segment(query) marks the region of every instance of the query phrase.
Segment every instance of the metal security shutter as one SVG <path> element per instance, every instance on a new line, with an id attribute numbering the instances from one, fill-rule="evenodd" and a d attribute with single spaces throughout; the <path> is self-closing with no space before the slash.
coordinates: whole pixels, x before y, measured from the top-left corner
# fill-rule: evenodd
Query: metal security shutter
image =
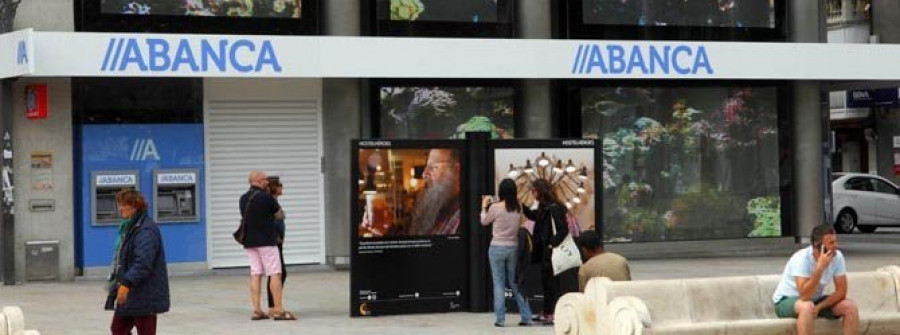
<path id="1" fill-rule="evenodd" d="M 247 266 L 248 261 L 243 249 L 233 240 L 232 233 L 240 223 L 238 199 L 249 187 L 247 177 L 250 170 L 264 170 L 270 175 L 278 175 L 285 186 L 285 193 L 279 200 L 286 214 L 285 262 L 289 264 L 324 263 L 323 200 L 323 185 L 321 169 L 321 138 L 319 105 L 315 100 L 294 101 L 211 101 L 207 103 L 205 128 L 207 161 L 207 219 L 210 256 L 209 263 L 212 268 Z"/>

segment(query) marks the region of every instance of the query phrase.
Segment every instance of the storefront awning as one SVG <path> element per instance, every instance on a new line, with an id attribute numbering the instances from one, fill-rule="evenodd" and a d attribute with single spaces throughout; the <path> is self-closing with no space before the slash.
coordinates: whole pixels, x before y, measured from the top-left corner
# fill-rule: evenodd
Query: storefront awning
<path id="1" fill-rule="evenodd" d="M 54 32 L 25 30 L 0 35 L 0 78 L 23 76 L 52 77 L 98 76 L 107 77 L 258 77 L 281 78 L 507 78 L 588 79 L 759 79 L 782 80 L 900 80 L 900 67 L 896 66 L 900 45 L 711 42 L 653 41 L 605 41 L 506 39 L 382 38 L 374 37 L 202 35 Z"/>

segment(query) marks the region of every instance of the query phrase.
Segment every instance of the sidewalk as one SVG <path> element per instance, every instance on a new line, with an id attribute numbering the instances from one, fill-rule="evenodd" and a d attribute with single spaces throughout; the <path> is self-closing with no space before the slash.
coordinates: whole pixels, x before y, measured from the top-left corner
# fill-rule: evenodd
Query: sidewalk
<path id="1" fill-rule="evenodd" d="M 251 322 L 246 274 L 239 270 L 217 271 L 215 275 L 196 277 L 174 277 L 170 279 L 173 311 L 159 316 L 159 334 L 341 334 L 552 334 L 552 327 L 523 328 L 514 326 L 517 316 L 511 315 L 507 317 L 508 328 L 499 329 L 492 326 L 492 313 L 462 313 L 410 315 L 370 318 L 349 318 L 349 271 L 326 271 L 305 267 L 290 269 L 286 287 L 287 308 L 298 313 L 300 320 L 296 322 L 263 320 Z M 0 286 L 0 305 L 18 305 L 24 310 L 27 328 L 39 330 L 43 335 L 64 334 L 107 334 L 111 313 L 102 310 L 105 294 L 102 281 L 85 280 L 65 283 L 33 283 L 17 286 Z M 631 262 L 634 280 L 694 277 L 769 274 L 780 274 L 787 259 L 780 257 L 650 260 Z M 900 265 L 900 244 L 841 243 L 841 247 L 847 258 L 849 271 L 871 271 L 888 264 Z"/>

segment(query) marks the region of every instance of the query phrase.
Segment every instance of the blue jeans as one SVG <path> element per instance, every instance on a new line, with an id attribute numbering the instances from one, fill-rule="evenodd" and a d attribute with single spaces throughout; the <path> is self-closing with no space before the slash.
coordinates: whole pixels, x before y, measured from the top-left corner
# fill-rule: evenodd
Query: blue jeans
<path id="1" fill-rule="evenodd" d="M 495 322 L 502 325 L 505 321 L 506 308 L 505 301 L 505 288 L 507 283 L 512 291 L 520 312 L 522 322 L 530 322 L 531 318 L 531 312 L 530 307 L 515 283 L 516 259 L 516 247 L 512 246 L 498 246 L 490 245 L 488 253 L 493 281 Z"/>

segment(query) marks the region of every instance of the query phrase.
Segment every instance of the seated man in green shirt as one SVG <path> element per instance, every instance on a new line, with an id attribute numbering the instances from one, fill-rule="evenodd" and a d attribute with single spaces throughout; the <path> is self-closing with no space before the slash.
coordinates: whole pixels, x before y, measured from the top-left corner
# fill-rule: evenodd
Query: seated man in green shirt
<path id="1" fill-rule="evenodd" d="M 630 269 L 627 260 L 623 257 L 617 254 L 610 252 L 605 252 L 602 241 L 597 233 L 593 231 L 586 231 L 581 233 L 578 242 L 582 255 L 585 260 L 584 264 L 580 267 L 578 275 L 579 279 L 579 290 L 583 293 L 588 281 L 594 277 L 607 277 L 614 281 L 631 281 Z"/>

